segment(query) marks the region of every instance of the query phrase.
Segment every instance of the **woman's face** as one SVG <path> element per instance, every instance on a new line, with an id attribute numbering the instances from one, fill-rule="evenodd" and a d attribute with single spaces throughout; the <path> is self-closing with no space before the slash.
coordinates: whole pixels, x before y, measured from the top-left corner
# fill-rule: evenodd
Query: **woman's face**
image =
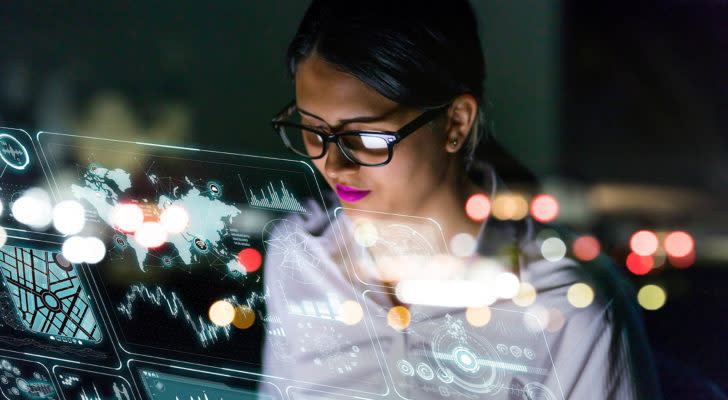
<path id="1" fill-rule="evenodd" d="M 431 123 L 422 127 L 395 145 L 392 159 L 387 165 L 376 167 L 366 167 L 353 163 L 346 158 L 333 143 L 329 143 L 325 157 L 312 161 L 331 187 L 338 195 L 343 207 L 410 215 L 416 215 L 443 183 L 449 164 L 453 163 L 454 153 L 446 151 L 447 138 L 441 123 Z M 314 53 L 298 65 L 295 77 L 297 107 L 303 111 L 301 117 L 304 124 L 328 130 L 333 133 L 360 129 L 396 131 L 420 115 L 423 111 L 402 106 L 384 97 L 350 74 L 342 72 Z"/>

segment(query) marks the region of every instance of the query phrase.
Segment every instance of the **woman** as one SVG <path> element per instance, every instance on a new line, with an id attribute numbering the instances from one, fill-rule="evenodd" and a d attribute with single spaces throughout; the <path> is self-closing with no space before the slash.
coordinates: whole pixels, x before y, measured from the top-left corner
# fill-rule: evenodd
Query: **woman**
<path id="1" fill-rule="evenodd" d="M 299 235 L 302 257 L 310 258 L 313 274 L 280 267 L 288 261 L 267 255 L 265 284 L 281 292 L 268 301 L 268 314 L 278 316 L 287 334 L 286 340 L 269 336 L 264 351 L 264 373 L 325 391 L 351 390 L 377 396 L 417 399 L 450 397 L 485 398 L 570 398 L 579 399 L 622 398 L 660 398 L 650 352 L 624 285 L 605 257 L 583 264 L 566 257 L 556 261 L 545 260 L 538 249 L 545 227 L 528 218 L 511 221 L 470 219 L 464 204 L 476 193 L 491 197 L 507 191 L 501 175 L 498 146 L 484 135 L 482 106 L 485 66 L 474 13 L 467 1 L 350 1 L 313 0 L 288 50 L 288 67 L 295 84 L 295 101 L 273 120 L 274 127 L 291 150 L 310 160 L 336 195 L 332 205 L 343 207 L 330 215 L 321 208 L 310 217 L 290 217 L 274 235 Z M 319 296 L 339 305 L 333 324 L 320 327 L 320 320 L 294 318 L 322 313 L 301 311 L 308 300 Z M 499 278 L 505 270 L 535 289 L 535 298 L 525 301 L 496 298 L 508 281 Z M 456 237 L 475 237 L 477 254 L 437 258 Z M 594 300 L 576 307 L 567 302 L 567 292 L 576 283 L 592 289 Z M 473 307 L 455 307 L 454 297 L 475 287 L 489 293 L 474 293 Z M 428 282 L 430 293 L 400 292 L 402 282 Z M 569 233 L 548 231 L 568 243 Z M 409 304 L 402 299 L 422 299 L 420 304 Z M 498 273 L 488 269 L 494 259 Z"/>

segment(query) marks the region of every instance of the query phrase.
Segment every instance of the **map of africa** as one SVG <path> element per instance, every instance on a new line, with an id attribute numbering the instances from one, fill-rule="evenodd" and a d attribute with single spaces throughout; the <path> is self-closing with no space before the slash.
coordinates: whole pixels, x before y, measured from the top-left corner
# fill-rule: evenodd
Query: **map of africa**
<path id="1" fill-rule="evenodd" d="M 165 262 L 156 263 L 166 266 L 189 266 L 207 257 L 213 258 L 208 262 L 225 264 L 228 270 L 233 273 L 245 274 L 245 270 L 238 265 L 235 254 L 228 250 L 222 242 L 222 238 L 233 218 L 241 213 L 239 208 L 220 200 L 221 186 L 217 184 L 210 185 L 196 184 L 188 177 L 175 181 L 171 178 L 164 179 L 154 175 L 147 175 L 149 182 L 157 188 L 155 198 L 142 200 L 139 204 L 153 215 L 159 215 L 165 208 L 173 205 L 182 207 L 189 214 L 189 224 L 187 229 L 181 233 L 168 235 L 167 242 L 173 245 L 175 251 L 170 254 L 153 256 Z M 114 227 L 113 215 L 121 195 L 132 187 L 131 174 L 122 169 L 108 169 L 93 164 L 82 176 L 82 185 L 71 185 L 72 194 L 80 201 L 85 201 L 93 207 L 102 221 L 110 227 Z M 115 237 L 121 237 L 135 252 L 136 262 L 141 270 L 145 271 L 150 261 L 150 251 L 136 242 L 133 234 L 119 232 Z"/>

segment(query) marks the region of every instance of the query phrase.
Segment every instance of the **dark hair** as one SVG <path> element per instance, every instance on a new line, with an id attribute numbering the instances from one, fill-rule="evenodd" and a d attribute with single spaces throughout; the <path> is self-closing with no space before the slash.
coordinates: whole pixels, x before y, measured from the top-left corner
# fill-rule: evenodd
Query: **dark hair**
<path id="1" fill-rule="evenodd" d="M 459 95 L 467 93 L 472 95 L 480 106 L 483 102 L 486 67 L 474 12 L 468 0 L 313 0 L 307 11 L 286 53 L 289 77 L 294 78 L 298 64 L 313 52 L 341 70 L 354 76 L 388 99 L 407 106 L 422 108 L 436 107 L 446 104 Z M 462 152 L 468 165 L 481 138 L 486 132 L 482 108 L 479 107 L 478 115 Z"/>

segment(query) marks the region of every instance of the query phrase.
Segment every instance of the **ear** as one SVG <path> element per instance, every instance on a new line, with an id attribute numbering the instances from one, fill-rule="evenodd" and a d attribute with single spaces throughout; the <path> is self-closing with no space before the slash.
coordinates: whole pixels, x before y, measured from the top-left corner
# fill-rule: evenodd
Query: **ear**
<path id="1" fill-rule="evenodd" d="M 463 147 L 476 117 L 478 110 L 478 106 L 477 102 L 473 96 L 469 94 L 462 94 L 455 98 L 447 112 L 446 117 L 446 127 L 445 129 L 447 141 L 445 145 L 446 152 L 455 153 Z"/>

